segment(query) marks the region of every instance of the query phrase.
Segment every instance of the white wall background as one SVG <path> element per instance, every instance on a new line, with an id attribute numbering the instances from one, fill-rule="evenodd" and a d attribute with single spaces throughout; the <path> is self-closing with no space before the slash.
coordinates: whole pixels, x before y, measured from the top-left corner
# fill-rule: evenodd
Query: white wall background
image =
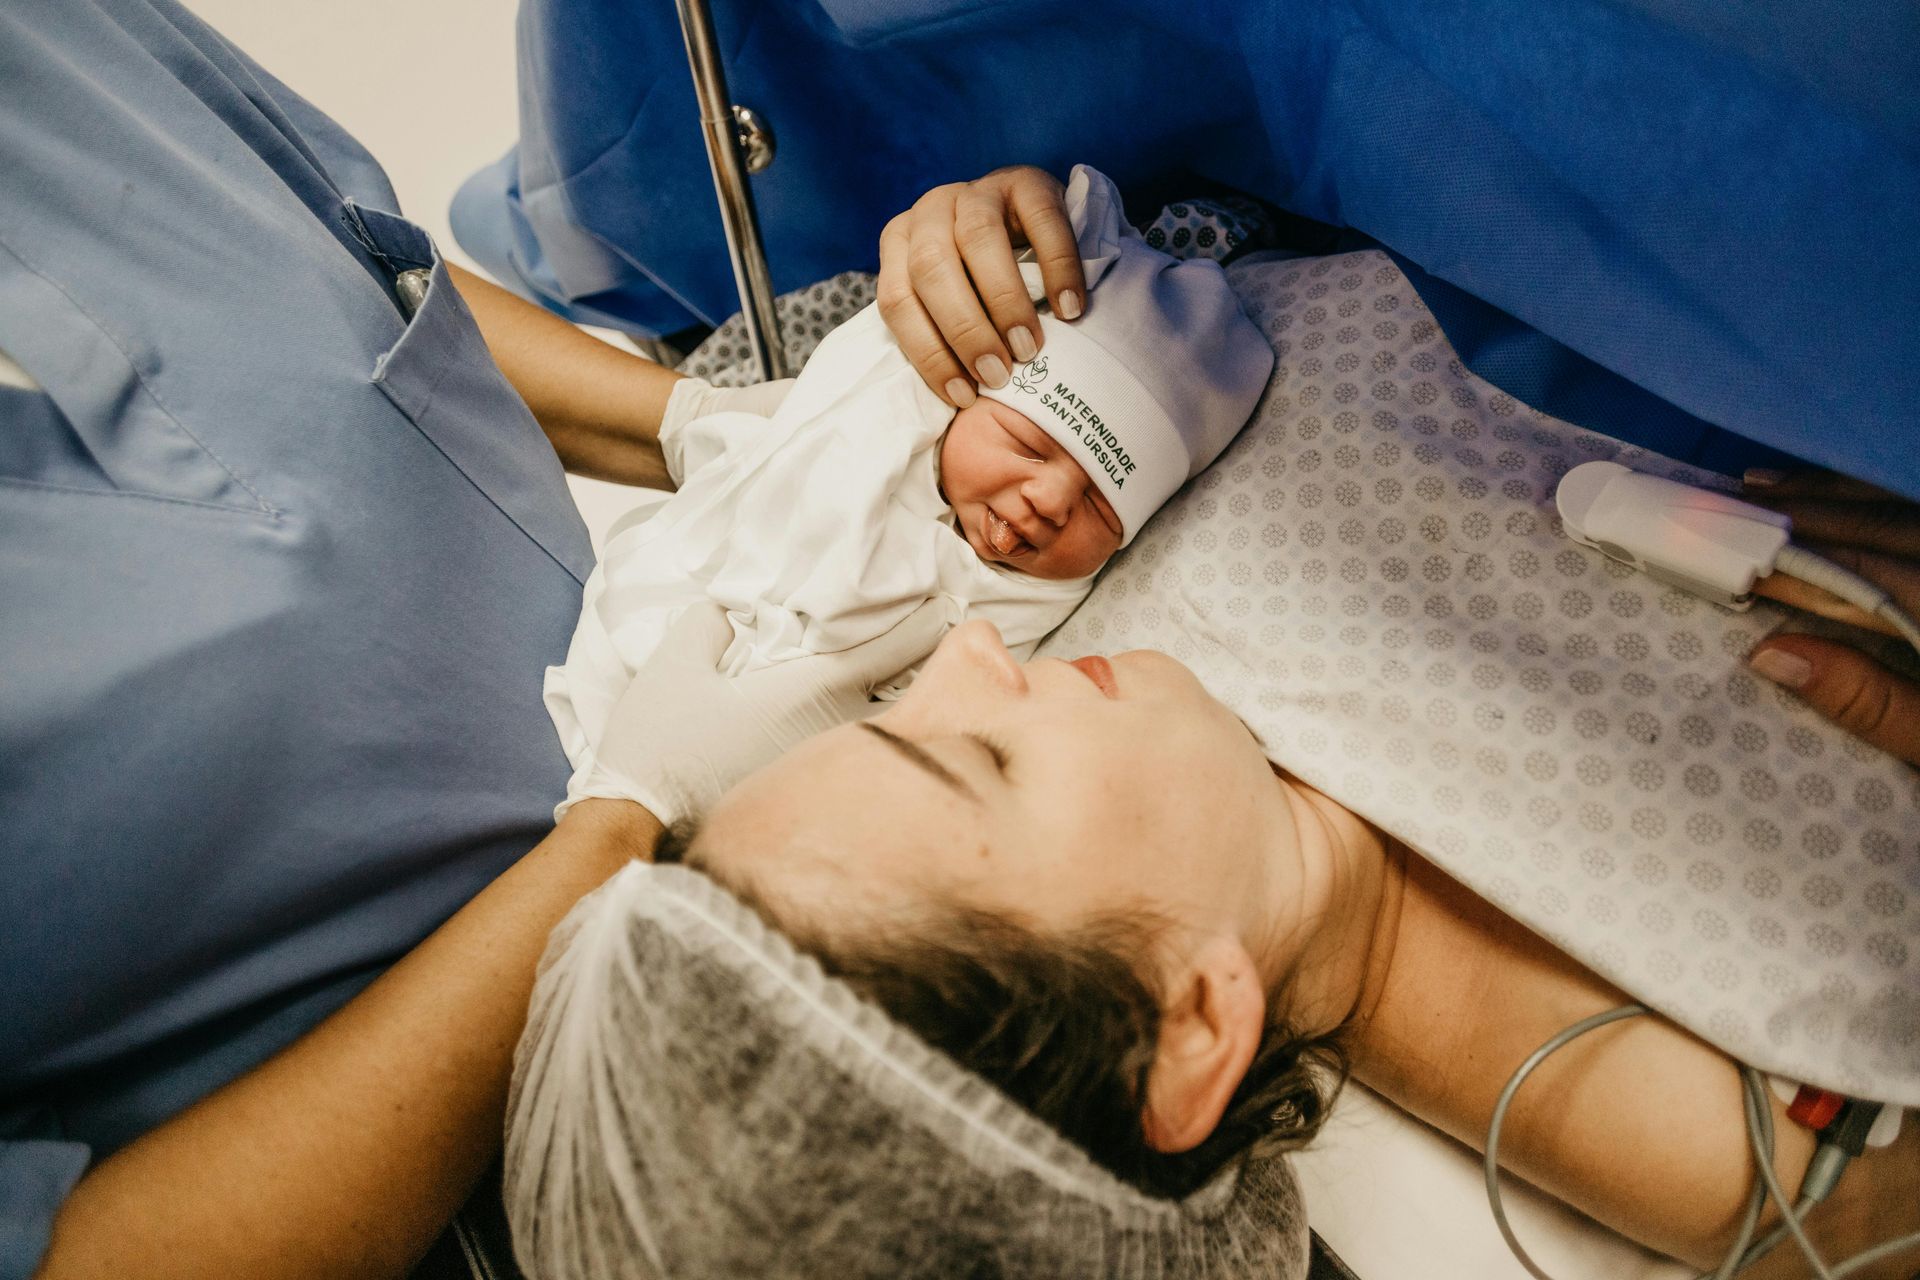
<path id="1" fill-rule="evenodd" d="M 364 144 L 386 168 L 407 215 L 430 230 L 448 257 L 471 266 L 452 241 L 447 222 L 447 204 L 466 175 L 498 158 L 517 137 L 514 41 L 515 0 L 184 0 L 186 5 L 288 85 L 329 114 Z"/>

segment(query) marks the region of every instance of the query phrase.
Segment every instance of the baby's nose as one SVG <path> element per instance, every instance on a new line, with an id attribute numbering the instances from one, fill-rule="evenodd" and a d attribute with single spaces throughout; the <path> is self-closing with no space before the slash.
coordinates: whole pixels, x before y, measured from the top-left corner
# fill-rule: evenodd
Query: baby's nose
<path id="1" fill-rule="evenodd" d="M 1064 523 L 1078 494 L 1078 477 L 1067 474 L 1067 468 L 1047 467 L 1030 481 L 1025 494 L 1038 515 L 1052 524 L 1059 525 Z"/>

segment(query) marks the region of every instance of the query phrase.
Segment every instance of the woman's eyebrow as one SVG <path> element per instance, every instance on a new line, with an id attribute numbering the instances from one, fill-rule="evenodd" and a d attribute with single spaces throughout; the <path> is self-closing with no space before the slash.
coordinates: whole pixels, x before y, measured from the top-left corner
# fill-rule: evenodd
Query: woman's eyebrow
<path id="1" fill-rule="evenodd" d="M 977 804 L 981 798 L 964 780 L 943 765 L 921 746 L 871 722 L 862 721 L 859 727 L 872 733 L 898 751 L 910 761 L 930 774 L 957 793 Z"/>

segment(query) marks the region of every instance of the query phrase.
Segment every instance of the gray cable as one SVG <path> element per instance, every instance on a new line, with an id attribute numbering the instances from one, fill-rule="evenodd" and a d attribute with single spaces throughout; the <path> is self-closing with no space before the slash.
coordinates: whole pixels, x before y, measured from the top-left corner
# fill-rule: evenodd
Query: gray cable
<path id="1" fill-rule="evenodd" d="M 1695 1280 L 1730 1280 L 1743 1267 L 1750 1264 L 1746 1254 L 1765 1204 L 1766 1194 L 1764 1186 L 1756 1180 L 1749 1194 L 1740 1229 L 1718 1268 L 1709 1276 L 1703 1273 Z"/>
<path id="2" fill-rule="evenodd" d="M 1805 1210 L 1798 1210 L 1789 1200 L 1769 1157 L 1756 1159 L 1756 1164 L 1760 1175 L 1779 1208 L 1786 1226 L 1798 1245 L 1818 1280 L 1833 1280 L 1833 1276 L 1806 1234 L 1801 1219 Z M 1766 1100 L 1765 1085 L 1758 1072 L 1746 1066 L 1743 1070 L 1743 1083 L 1750 1117 L 1759 1117 L 1752 1123 L 1761 1123 L 1771 1136 L 1771 1108 Z"/>
<path id="3" fill-rule="evenodd" d="M 1790 1205 L 1773 1167 L 1775 1144 L 1773 1120 L 1764 1077 L 1753 1067 L 1742 1065 L 1743 1113 L 1758 1172 L 1749 1196 L 1741 1227 L 1719 1267 L 1713 1273 L 1702 1273 L 1697 1280 L 1728 1280 L 1751 1266 L 1791 1235 L 1820 1280 L 1840 1280 L 1888 1256 L 1920 1247 L 1920 1232 L 1902 1236 L 1863 1251 L 1829 1268 L 1804 1232 L 1803 1220 L 1818 1201 L 1805 1195 Z M 1555 1034 L 1514 1071 L 1495 1104 L 1488 1129 L 1483 1165 L 1490 1210 L 1509 1250 L 1535 1280 L 1554 1280 L 1525 1252 L 1506 1214 L 1499 1183 L 1498 1148 L 1507 1113 L 1524 1082 L 1545 1060 L 1576 1039 L 1599 1027 L 1650 1012 L 1643 1005 L 1629 1004 L 1585 1018 Z M 1765 1201 L 1770 1195 L 1779 1205 L 1783 1219 L 1757 1242 L 1749 1244 Z"/>
<path id="4" fill-rule="evenodd" d="M 1764 1091 L 1764 1082 L 1753 1068 L 1742 1066 L 1743 1092 L 1743 1115 L 1747 1128 L 1750 1146 L 1757 1162 L 1771 1168 L 1775 1152 L 1775 1139 L 1771 1107 L 1753 1107 L 1751 1085 L 1757 1082 Z M 1791 1229 L 1784 1216 L 1764 1237 L 1741 1253 L 1744 1241 L 1736 1241 L 1736 1247 L 1729 1250 L 1728 1257 L 1736 1259 L 1733 1270 L 1734 1275 L 1755 1264 L 1788 1237 Z M 1752 1196 L 1764 1206 L 1768 1193 L 1766 1182 L 1756 1173 L 1752 1186 Z M 1792 1216 L 1803 1219 L 1814 1203 L 1803 1196 L 1795 1205 Z"/>
<path id="5" fill-rule="evenodd" d="M 1788 1237 L 1789 1229 L 1784 1220 L 1777 1224 L 1740 1258 L 1735 1274 L 1752 1265 Z M 1764 1184 L 1756 1178 L 1754 1186 L 1759 1189 L 1764 1200 L 1766 1194 Z"/>
<path id="6" fill-rule="evenodd" d="M 1734 1274 L 1738 1274 L 1754 1264 L 1785 1240 L 1790 1232 L 1784 1220 L 1776 1225 L 1747 1251 L 1739 1260 Z M 1764 1183 L 1756 1178 L 1754 1185 L 1759 1191 L 1764 1201 L 1766 1194 Z"/>
<path id="7" fill-rule="evenodd" d="M 1713 1275 L 1712 1280 L 1728 1280 L 1770 1250 L 1784 1235 L 1784 1227 L 1777 1228 L 1758 1244 L 1749 1247 L 1767 1196 L 1765 1184 L 1756 1177 L 1750 1189 L 1741 1228 Z M 1770 1109 L 1758 1120 L 1752 1108 L 1743 1105 L 1743 1116 L 1746 1123 L 1750 1146 L 1757 1159 L 1769 1162 L 1773 1159 L 1774 1145 Z"/>
<path id="8" fill-rule="evenodd" d="M 1920 625 L 1897 604 L 1884 589 L 1871 581 L 1803 547 L 1790 544 L 1781 549 L 1775 561 L 1775 571 L 1817 587 L 1891 624 L 1916 649 L 1920 653 Z"/>
<path id="9" fill-rule="evenodd" d="M 1526 1059 L 1509 1080 L 1498 1099 L 1492 1114 L 1485 1146 L 1484 1171 L 1490 1206 L 1497 1225 L 1511 1252 L 1535 1280 L 1554 1280 L 1551 1276 L 1535 1263 L 1518 1241 L 1505 1212 L 1500 1193 L 1497 1154 L 1499 1139 L 1507 1111 L 1523 1083 L 1542 1062 L 1567 1044 L 1590 1031 L 1617 1021 L 1647 1013 L 1648 1009 L 1636 1004 L 1623 1006 L 1588 1017 L 1559 1032 Z"/>
<path id="10" fill-rule="evenodd" d="M 1920 1230 L 1862 1251 L 1832 1269 L 1833 1280 L 1841 1280 L 1859 1270 L 1892 1255 L 1920 1247 Z"/>

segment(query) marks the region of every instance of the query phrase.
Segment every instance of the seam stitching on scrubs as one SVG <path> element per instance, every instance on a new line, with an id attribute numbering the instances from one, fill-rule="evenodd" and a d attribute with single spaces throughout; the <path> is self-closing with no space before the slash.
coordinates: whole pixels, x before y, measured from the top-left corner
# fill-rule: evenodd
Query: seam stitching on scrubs
<path id="1" fill-rule="evenodd" d="M 439 453 L 446 462 L 486 501 L 537 547 L 577 582 L 584 584 L 584 579 L 543 540 L 479 481 L 434 436 L 423 427 L 417 417 L 394 400 L 394 405 L 417 434 Z M 419 416 L 425 416 L 426 409 L 424 405 Z"/>
<path id="2" fill-rule="evenodd" d="M 250 520 L 256 520 L 263 514 L 278 522 L 282 513 L 270 508 L 254 511 L 234 505 L 153 493 L 139 490 L 96 488 L 55 484 L 11 476 L 0 476 L 0 486 L 37 490 L 52 493 L 111 499 L 135 500 L 190 508 Z"/>
<path id="3" fill-rule="evenodd" d="M 172 411 L 150 384 L 146 375 L 110 327 L 62 285 L 21 254 L 5 234 L 0 234 L 0 246 L 24 268 L 42 280 L 92 324 L 120 355 L 134 375 L 136 384 L 153 405 L 229 477 L 253 499 L 261 512 L 278 521 L 282 513 L 270 504 Z M 220 508 L 223 504 L 145 494 L 136 490 L 124 491 L 116 490 L 167 501 Z"/>
<path id="4" fill-rule="evenodd" d="M 467 321 L 484 346 L 484 339 L 436 246 L 432 269 L 435 274 L 426 299 L 417 313 L 406 321 L 399 339 L 377 358 L 370 381 L 409 425 L 433 449 L 488 503 L 574 580 L 584 584 L 585 578 L 495 494 L 424 424 L 431 412 L 439 390 L 453 369 L 450 362 L 433 360 L 407 346 L 428 309 L 437 300 L 467 312 Z M 417 397 L 406 395 L 388 374 L 398 354 L 403 371 L 409 361 L 422 366 L 426 373 Z M 512 385 L 498 374 L 510 392 Z"/>

